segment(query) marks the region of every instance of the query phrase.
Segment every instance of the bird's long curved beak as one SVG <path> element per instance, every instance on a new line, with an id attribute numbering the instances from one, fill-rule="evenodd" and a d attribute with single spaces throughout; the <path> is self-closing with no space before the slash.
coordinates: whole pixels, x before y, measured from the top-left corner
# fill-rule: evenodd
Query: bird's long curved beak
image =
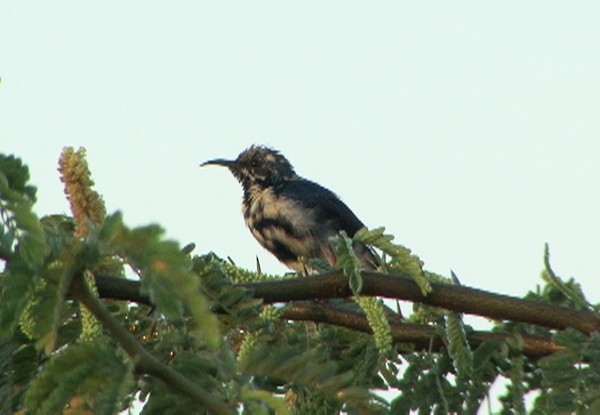
<path id="1" fill-rule="evenodd" d="M 212 165 L 216 165 L 228 167 L 235 167 L 236 163 L 235 160 L 219 159 L 213 159 L 200 164 L 201 168 L 203 166 Z"/>

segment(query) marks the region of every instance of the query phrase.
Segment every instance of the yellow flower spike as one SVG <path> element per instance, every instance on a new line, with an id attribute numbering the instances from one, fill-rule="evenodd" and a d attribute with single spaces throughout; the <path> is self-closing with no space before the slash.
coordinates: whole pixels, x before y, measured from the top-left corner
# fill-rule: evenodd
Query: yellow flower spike
<path id="1" fill-rule="evenodd" d="M 106 214 L 104 203 L 99 194 L 92 189 L 94 184 L 85 157 L 85 148 L 80 148 L 77 152 L 71 147 L 65 147 L 59 159 L 59 171 L 61 175 L 61 180 L 65 186 L 65 193 L 70 204 L 72 213 L 76 222 L 76 235 L 79 237 L 85 237 L 89 231 L 89 222 L 96 226 L 100 226 L 103 221 Z"/>
<path id="2" fill-rule="evenodd" d="M 157 273 L 163 273 L 167 271 L 169 266 L 169 265 L 166 261 L 159 259 L 157 259 L 152 261 L 152 269 Z"/>

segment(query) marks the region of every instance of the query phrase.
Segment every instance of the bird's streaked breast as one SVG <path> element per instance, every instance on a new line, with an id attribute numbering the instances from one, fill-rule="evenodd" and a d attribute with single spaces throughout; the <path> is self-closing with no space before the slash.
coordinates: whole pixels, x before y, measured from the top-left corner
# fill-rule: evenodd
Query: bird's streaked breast
<path id="1" fill-rule="evenodd" d="M 318 256 L 320 252 L 318 235 L 313 231 L 318 228 L 314 214 L 306 210 L 296 201 L 276 195 L 269 187 L 252 199 L 245 202 L 243 207 L 245 222 L 255 238 L 267 249 L 279 256 L 276 252 L 284 247 L 286 248 L 282 255 L 287 257 L 287 251 L 296 257 L 303 256 L 308 258 Z"/>

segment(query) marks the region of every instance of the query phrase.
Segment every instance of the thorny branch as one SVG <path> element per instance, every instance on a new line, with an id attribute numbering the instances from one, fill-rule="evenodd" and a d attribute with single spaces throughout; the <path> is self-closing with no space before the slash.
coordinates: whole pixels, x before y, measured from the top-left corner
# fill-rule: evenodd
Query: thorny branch
<path id="1" fill-rule="evenodd" d="M 412 279 L 399 275 L 385 275 L 372 272 L 363 272 L 363 289 L 361 294 L 417 302 L 458 312 L 478 315 L 494 319 L 523 322 L 558 329 L 571 327 L 588 334 L 600 330 L 600 318 L 590 312 L 574 310 L 543 303 L 488 292 L 468 287 L 438 283 L 432 283 L 433 291 L 425 297 Z M 283 318 L 290 320 L 300 320 L 328 323 L 367 333 L 372 332 L 363 313 L 326 303 L 310 301 L 315 299 L 344 298 L 352 295 L 346 278 L 339 270 L 308 278 L 288 279 L 266 282 L 238 284 L 249 290 L 255 298 L 262 298 L 265 303 L 288 303 L 284 310 Z M 96 284 L 101 297 L 135 302 L 152 306 L 150 298 L 140 293 L 140 282 L 103 275 L 96 275 Z M 437 349 L 443 346 L 442 339 L 437 338 L 432 326 L 411 324 L 400 321 L 390 321 L 393 339 L 398 343 L 411 343 L 420 348 L 428 348 L 432 345 Z M 524 353 L 531 356 L 544 356 L 561 348 L 548 338 L 524 334 Z M 472 332 L 468 334 L 469 343 L 474 346 L 491 339 L 502 340 L 508 337 L 509 333 Z"/>

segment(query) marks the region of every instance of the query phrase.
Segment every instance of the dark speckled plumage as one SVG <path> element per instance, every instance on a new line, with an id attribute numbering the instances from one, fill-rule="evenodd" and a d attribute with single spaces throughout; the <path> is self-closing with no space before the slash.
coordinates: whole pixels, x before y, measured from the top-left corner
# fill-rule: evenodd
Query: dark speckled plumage
<path id="1" fill-rule="evenodd" d="M 331 191 L 316 183 L 298 176 L 287 159 L 277 151 L 263 146 L 253 146 L 242 152 L 235 160 L 214 159 L 201 164 L 227 166 L 243 187 L 243 212 L 245 221 L 253 235 L 261 245 L 271 252 L 282 262 L 294 270 L 304 271 L 303 265 L 298 261 L 299 257 L 308 258 L 324 258 L 333 266 L 336 260 L 329 238 L 343 230 L 351 237 L 364 225 L 348 207 Z M 377 258 L 364 246 L 354 246 L 365 268 L 373 268 Z"/>

